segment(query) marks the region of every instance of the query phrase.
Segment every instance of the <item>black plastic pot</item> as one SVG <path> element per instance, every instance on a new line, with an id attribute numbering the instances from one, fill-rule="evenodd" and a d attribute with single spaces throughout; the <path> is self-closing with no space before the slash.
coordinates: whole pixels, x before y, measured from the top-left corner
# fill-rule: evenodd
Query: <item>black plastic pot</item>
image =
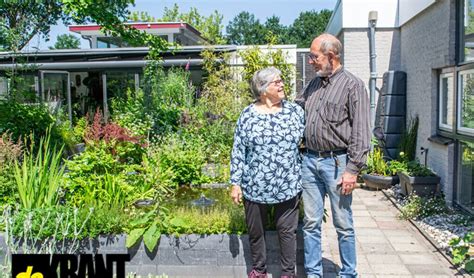
<path id="1" fill-rule="evenodd" d="M 364 180 L 365 184 L 368 188 L 380 190 L 381 189 L 387 189 L 391 187 L 399 182 L 399 177 L 397 176 L 383 176 L 367 174 L 362 174 L 362 179 Z"/>

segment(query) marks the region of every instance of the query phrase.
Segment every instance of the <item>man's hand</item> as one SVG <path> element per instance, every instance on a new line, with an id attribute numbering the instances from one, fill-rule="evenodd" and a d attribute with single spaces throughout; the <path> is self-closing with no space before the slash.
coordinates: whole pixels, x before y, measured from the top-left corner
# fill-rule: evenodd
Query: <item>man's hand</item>
<path id="1" fill-rule="evenodd" d="M 338 183 L 339 184 L 341 184 L 341 194 L 343 195 L 347 195 L 351 194 L 353 190 L 354 190 L 356 185 L 357 175 L 349 173 L 350 172 L 344 172 L 341 178 Z"/>
<path id="2" fill-rule="evenodd" d="M 240 186 L 238 185 L 233 185 L 231 189 L 231 194 L 230 194 L 232 199 L 235 204 L 240 204 L 240 203 L 242 199 L 242 191 Z"/>

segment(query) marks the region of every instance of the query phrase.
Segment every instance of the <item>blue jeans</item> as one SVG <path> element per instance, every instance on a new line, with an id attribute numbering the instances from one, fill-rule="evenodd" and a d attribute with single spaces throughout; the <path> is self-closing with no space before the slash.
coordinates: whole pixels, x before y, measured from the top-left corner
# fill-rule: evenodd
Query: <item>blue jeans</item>
<path id="1" fill-rule="evenodd" d="M 305 154 L 303 159 L 302 170 L 302 179 L 304 210 L 304 223 L 303 230 L 304 238 L 305 270 L 309 278 L 319 277 L 323 277 L 321 239 L 321 227 L 324 210 L 324 201 L 326 194 L 329 195 L 333 221 L 338 236 L 339 250 L 342 267 L 339 273 L 339 277 L 357 277 L 356 266 L 356 256 L 355 237 L 351 207 L 352 199 L 352 194 L 348 195 L 341 195 L 340 191 L 341 187 L 337 183 L 345 169 L 348 155 L 344 154 L 333 157 L 322 158 L 312 154 Z M 336 167 L 335 157 L 339 162 Z"/>

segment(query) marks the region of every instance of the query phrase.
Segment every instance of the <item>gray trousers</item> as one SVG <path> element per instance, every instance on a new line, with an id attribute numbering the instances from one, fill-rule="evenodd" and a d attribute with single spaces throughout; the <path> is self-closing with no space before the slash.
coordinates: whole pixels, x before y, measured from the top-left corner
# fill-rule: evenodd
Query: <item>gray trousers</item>
<path id="1" fill-rule="evenodd" d="M 280 246 L 280 261 L 282 270 L 281 275 L 295 275 L 296 259 L 296 233 L 298 221 L 300 193 L 295 197 L 282 203 L 274 204 L 263 204 L 257 203 L 244 199 L 244 203 L 247 226 L 248 230 L 253 269 L 261 273 L 266 273 L 266 254 L 265 231 L 268 210 L 273 205 L 275 209 L 275 220 Z"/>

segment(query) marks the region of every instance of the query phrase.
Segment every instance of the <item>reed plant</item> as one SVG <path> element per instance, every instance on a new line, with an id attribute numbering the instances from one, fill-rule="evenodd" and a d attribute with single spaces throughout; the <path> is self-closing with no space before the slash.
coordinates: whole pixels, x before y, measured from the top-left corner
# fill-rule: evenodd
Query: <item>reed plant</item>
<path id="1" fill-rule="evenodd" d="M 16 184 L 20 199 L 21 206 L 26 209 L 30 209 L 55 206 L 58 202 L 60 186 L 63 178 L 64 168 L 62 164 L 62 153 L 64 146 L 62 146 L 58 149 L 56 145 L 51 144 L 50 127 L 45 136 L 40 138 L 38 148 L 35 148 L 34 143 L 30 144 L 30 150 L 23 153 L 23 157 L 21 162 L 15 161 L 14 173 Z M 34 139 L 30 141 L 35 142 Z"/>

